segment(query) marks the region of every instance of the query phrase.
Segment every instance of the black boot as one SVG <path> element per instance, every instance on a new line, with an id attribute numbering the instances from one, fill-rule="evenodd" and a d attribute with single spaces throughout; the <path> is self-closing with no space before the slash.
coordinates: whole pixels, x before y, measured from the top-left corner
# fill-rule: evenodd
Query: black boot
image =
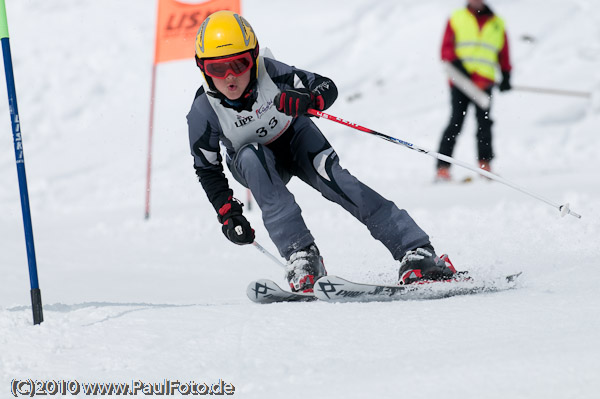
<path id="1" fill-rule="evenodd" d="M 286 267 L 286 277 L 293 292 L 313 292 L 313 287 L 316 280 L 321 277 L 327 274 L 324 266 L 323 259 L 320 255 L 319 251 L 314 243 L 296 252 L 291 255 Z"/>
<path id="2" fill-rule="evenodd" d="M 441 258 L 436 255 L 432 246 L 429 244 L 427 245 L 407 252 L 401 261 L 399 273 L 399 284 L 409 284 L 424 280 L 445 280 L 451 278 L 457 272 L 445 254 Z"/>

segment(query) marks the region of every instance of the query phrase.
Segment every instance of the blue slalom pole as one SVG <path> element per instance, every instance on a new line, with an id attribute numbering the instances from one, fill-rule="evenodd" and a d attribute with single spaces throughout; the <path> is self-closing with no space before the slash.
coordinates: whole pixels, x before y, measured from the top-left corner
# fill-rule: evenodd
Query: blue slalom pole
<path id="1" fill-rule="evenodd" d="M 12 60 L 9 41 L 8 28 L 5 4 L 5 0 L 0 0 L 0 37 L 3 54 L 7 88 L 8 97 L 15 152 L 19 186 L 28 261 L 30 280 L 33 317 L 34 324 L 40 324 L 43 320 L 43 312 L 38 278 L 29 199 L 26 176 L 22 139 L 13 71 Z"/>

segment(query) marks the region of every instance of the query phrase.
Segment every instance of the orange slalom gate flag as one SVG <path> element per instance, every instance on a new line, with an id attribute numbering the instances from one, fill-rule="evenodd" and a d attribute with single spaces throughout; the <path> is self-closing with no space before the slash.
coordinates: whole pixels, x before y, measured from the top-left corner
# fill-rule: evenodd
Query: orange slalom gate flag
<path id="1" fill-rule="evenodd" d="M 194 43 L 197 31 L 206 17 L 214 12 L 221 10 L 228 10 L 239 13 L 241 8 L 240 4 L 240 0 L 211 0 L 196 4 L 182 3 L 176 0 L 158 0 L 158 11 L 156 33 L 155 53 L 154 64 L 158 63 L 194 57 Z"/>

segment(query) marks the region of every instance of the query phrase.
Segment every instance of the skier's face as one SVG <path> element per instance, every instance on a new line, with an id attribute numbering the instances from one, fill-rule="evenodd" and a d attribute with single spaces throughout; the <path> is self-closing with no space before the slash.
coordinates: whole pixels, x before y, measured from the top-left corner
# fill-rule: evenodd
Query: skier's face
<path id="1" fill-rule="evenodd" d="M 230 73 L 226 77 L 221 79 L 212 77 L 213 82 L 218 91 L 224 95 L 231 100 L 235 100 L 239 99 L 246 89 L 250 81 L 251 70 L 249 70 L 239 76 L 235 76 Z"/>
<path id="2" fill-rule="evenodd" d="M 484 1 L 482 0 L 468 0 L 468 5 L 475 10 L 482 10 L 484 7 Z"/>

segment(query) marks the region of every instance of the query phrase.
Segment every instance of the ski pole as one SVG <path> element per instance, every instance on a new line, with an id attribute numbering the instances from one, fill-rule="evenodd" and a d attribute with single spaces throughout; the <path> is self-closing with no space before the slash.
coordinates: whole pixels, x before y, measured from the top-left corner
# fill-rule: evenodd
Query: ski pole
<path id="1" fill-rule="evenodd" d="M 307 113 L 314 116 L 336 122 L 363 132 L 371 134 L 388 141 L 428 155 L 440 160 L 466 168 L 491 179 L 506 185 L 514 189 L 546 203 L 560 211 L 562 216 L 570 214 L 578 219 L 582 216 L 570 210 L 568 203 L 559 205 L 541 196 L 523 188 L 499 176 L 480 168 L 477 168 L 467 163 L 442 154 L 419 147 L 413 144 L 394 137 L 390 136 L 342 119 L 338 117 L 319 111 L 310 108 Z"/>
<path id="2" fill-rule="evenodd" d="M 22 138 L 14 78 L 12 61 L 9 38 L 7 18 L 5 4 L 5 0 L 0 0 L 0 36 L 4 62 L 9 105 L 9 109 L 13 134 L 14 148 L 15 153 L 22 212 L 26 243 L 26 247 L 29 270 L 33 319 L 35 325 L 43 323 L 43 311 L 37 271 L 30 207 L 25 168 Z"/>
<path id="3" fill-rule="evenodd" d="M 521 91 L 525 91 L 546 94 L 551 94 L 567 96 L 572 96 L 588 98 L 592 96 L 592 92 L 587 92 L 568 90 L 555 89 L 534 87 L 524 86 L 517 85 L 517 86 L 513 85 L 512 88 L 514 90 Z"/>
<path id="4" fill-rule="evenodd" d="M 285 265 L 276 257 L 262 246 L 256 241 L 253 241 L 252 245 L 272 260 L 278 265 L 281 267 L 285 268 Z"/>

